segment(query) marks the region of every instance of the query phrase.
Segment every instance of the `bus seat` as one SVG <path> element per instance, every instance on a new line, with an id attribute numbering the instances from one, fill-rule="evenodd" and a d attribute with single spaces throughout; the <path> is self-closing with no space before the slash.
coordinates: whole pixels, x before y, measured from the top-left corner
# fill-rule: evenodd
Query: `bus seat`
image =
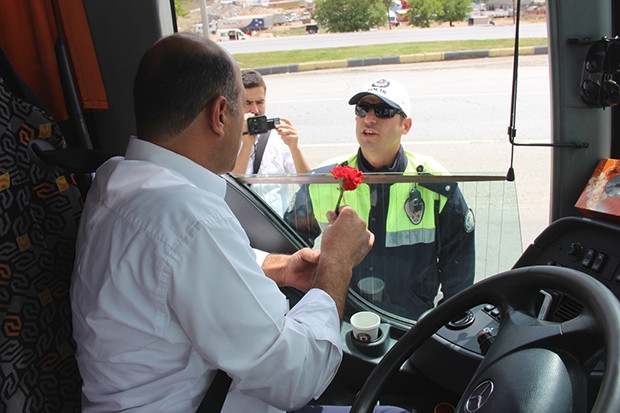
<path id="1" fill-rule="evenodd" d="M 43 168 L 33 162 L 28 153 L 28 144 L 35 139 L 42 139 L 56 149 L 66 149 L 66 143 L 57 124 L 45 111 L 23 99 L 11 90 L 15 79 L 6 80 L 6 66 L 0 72 L 0 249 L 0 412 L 79 412 L 81 401 L 81 380 L 74 355 L 75 345 L 72 336 L 69 290 L 78 225 L 82 207 L 82 199 L 74 174 L 55 166 Z"/>

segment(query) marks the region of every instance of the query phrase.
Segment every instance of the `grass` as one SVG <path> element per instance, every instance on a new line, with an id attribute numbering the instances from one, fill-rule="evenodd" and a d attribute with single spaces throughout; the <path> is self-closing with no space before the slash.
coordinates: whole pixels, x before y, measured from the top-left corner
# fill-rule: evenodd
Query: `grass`
<path id="1" fill-rule="evenodd" d="M 514 39 L 492 39 L 490 40 L 472 40 L 400 43 L 375 45 L 344 47 L 307 50 L 282 51 L 278 52 L 243 54 L 234 54 L 234 58 L 239 62 L 241 68 L 250 68 L 285 65 L 299 63 L 344 60 L 355 58 L 371 58 L 397 56 L 424 53 L 450 51 L 483 50 L 501 48 L 514 48 Z M 547 38 L 528 38 L 519 40 L 519 46 L 547 46 Z"/>

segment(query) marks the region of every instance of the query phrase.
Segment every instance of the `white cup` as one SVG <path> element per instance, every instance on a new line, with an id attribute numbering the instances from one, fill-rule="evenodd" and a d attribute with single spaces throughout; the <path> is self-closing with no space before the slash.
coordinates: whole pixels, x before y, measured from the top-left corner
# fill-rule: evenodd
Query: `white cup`
<path id="1" fill-rule="evenodd" d="M 379 332 L 380 318 L 377 314 L 367 311 L 363 311 L 354 314 L 351 318 L 350 321 L 352 328 L 354 338 L 361 342 L 371 342 L 377 340 Z"/>
<path id="2" fill-rule="evenodd" d="M 381 279 L 374 277 L 367 277 L 361 279 L 358 283 L 358 287 L 360 292 L 363 297 L 373 302 L 378 302 L 382 301 L 382 297 L 384 288 L 384 283 Z"/>

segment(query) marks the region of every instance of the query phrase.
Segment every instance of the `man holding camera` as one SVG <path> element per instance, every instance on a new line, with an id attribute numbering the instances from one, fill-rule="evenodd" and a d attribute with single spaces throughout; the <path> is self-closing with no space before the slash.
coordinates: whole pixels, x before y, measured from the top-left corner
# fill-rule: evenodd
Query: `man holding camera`
<path id="1" fill-rule="evenodd" d="M 250 119 L 250 124 L 253 130 L 259 130 L 259 134 L 249 134 L 247 129 L 248 125 L 244 124 L 244 132 L 241 145 L 233 172 L 235 174 L 268 174 L 277 175 L 284 174 L 307 173 L 310 168 L 308 163 L 298 146 L 298 131 L 287 118 L 281 117 L 277 119 L 269 119 L 266 125 L 262 119 L 256 119 L 256 122 L 252 123 L 254 117 L 264 116 L 266 111 L 266 85 L 260 73 L 254 70 L 247 69 L 242 71 L 242 79 L 246 95 L 245 109 L 246 119 Z M 252 188 L 257 192 L 281 217 L 288 206 L 288 187 L 284 185 L 261 185 Z M 275 129 L 279 135 L 279 139 L 271 136 L 271 129 Z"/>

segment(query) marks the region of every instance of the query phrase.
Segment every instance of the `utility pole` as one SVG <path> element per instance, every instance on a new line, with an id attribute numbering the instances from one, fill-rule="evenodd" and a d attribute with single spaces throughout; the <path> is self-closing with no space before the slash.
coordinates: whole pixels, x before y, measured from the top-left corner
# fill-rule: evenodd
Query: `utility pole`
<path id="1" fill-rule="evenodd" d="M 206 2 L 206 0 L 200 0 L 201 16 L 203 35 L 204 37 L 209 38 L 210 30 L 207 11 Z"/>

